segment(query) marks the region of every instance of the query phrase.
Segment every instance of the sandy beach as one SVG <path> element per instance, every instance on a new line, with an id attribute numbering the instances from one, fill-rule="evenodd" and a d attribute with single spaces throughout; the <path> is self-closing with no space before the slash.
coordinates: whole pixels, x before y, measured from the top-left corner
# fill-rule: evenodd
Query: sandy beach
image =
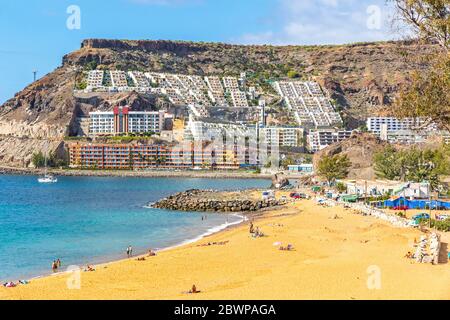
<path id="1" fill-rule="evenodd" d="M 145 261 L 138 261 L 134 258 L 96 266 L 94 272 L 81 272 L 81 289 L 67 289 L 69 274 L 63 274 L 32 280 L 30 284 L 11 288 L 0 287 L 0 299 L 231 299 L 450 299 L 450 264 L 418 264 L 403 257 L 407 252 L 412 250 L 413 243 L 421 234 L 419 230 L 394 228 L 387 223 L 374 218 L 357 215 L 350 210 L 339 207 L 327 208 L 321 207 L 311 200 L 301 200 L 282 209 L 270 211 L 255 221 L 255 226 L 259 226 L 266 236 L 256 239 L 249 236 L 248 223 L 224 231 L 191 244 L 161 252 L 155 257 L 147 257 Z M 368 283 L 373 283 L 374 270 L 379 273 L 380 288 L 369 288 Z M 282 251 L 273 243 L 293 244 L 295 251 Z M 202 292 L 197 294 L 186 294 L 193 284 Z M 212 242 L 226 242 L 221 245 L 204 245 Z M 448 235 L 443 235 L 443 242 L 448 243 Z"/>

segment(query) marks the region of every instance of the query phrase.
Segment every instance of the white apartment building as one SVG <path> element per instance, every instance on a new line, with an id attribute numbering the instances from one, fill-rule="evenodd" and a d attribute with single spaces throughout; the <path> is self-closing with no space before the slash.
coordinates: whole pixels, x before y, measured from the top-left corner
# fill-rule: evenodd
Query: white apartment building
<path id="1" fill-rule="evenodd" d="M 412 144 L 424 142 L 427 138 L 433 134 L 438 134 L 438 130 L 436 124 L 432 123 L 427 125 L 426 122 L 427 120 L 423 118 L 419 118 L 415 119 L 411 118 L 400 119 L 393 117 L 371 117 L 367 119 L 367 127 L 368 131 L 376 135 L 381 139 L 391 143 Z"/>
<path id="2" fill-rule="evenodd" d="M 333 144 L 344 140 L 350 138 L 352 131 L 342 130 L 338 131 L 334 130 L 311 130 L 307 136 L 307 143 L 309 151 L 314 153 L 320 151 L 328 146 Z"/>
<path id="3" fill-rule="evenodd" d="M 290 81 L 280 81 L 274 83 L 274 88 L 283 98 L 288 108 L 293 112 L 296 119 L 300 126 L 310 128 L 323 128 L 338 127 L 342 125 L 342 118 L 335 110 L 328 98 L 326 97 L 318 84 L 314 82 Z"/>
<path id="4" fill-rule="evenodd" d="M 149 132 L 160 133 L 164 129 L 165 113 L 164 111 L 147 112 L 143 111 L 129 111 L 129 117 L 128 121 L 129 125 L 129 132 L 134 133 L 144 133 Z"/>
<path id="5" fill-rule="evenodd" d="M 235 91 L 230 91 L 231 99 L 234 107 L 243 108 L 243 107 L 247 107 L 249 106 L 248 103 L 245 93 L 238 90 L 233 90 Z"/>
<path id="6" fill-rule="evenodd" d="M 106 135 L 114 133 L 114 112 L 102 112 L 99 111 L 95 112 L 89 112 L 89 134 L 94 135 Z"/>
<path id="7" fill-rule="evenodd" d="M 164 129 L 164 124 L 166 117 L 164 111 L 129 111 L 127 106 L 120 110 L 117 107 L 115 111 L 102 112 L 98 111 L 89 113 L 89 135 L 109 135 L 121 133 L 146 133 L 150 132 L 159 133 Z"/>
<path id="8" fill-rule="evenodd" d="M 133 71 L 129 71 L 128 74 L 133 81 L 136 87 L 145 89 L 150 87 L 150 83 L 148 79 L 143 72 Z"/>
<path id="9" fill-rule="evenodd" d="M 239 85 L 237 79 L 233 77 L 224 77 L 223 80 L 224 85 L 225 89 L 230 91 L 239 90 Z"/>
<path id="10" fill-rule="evenodd" d="M 100 90 L 107 92 L 120 92 L 134 90 L 141 92 L 147 92 L 158 94 L 166 95 L 172 103 L 179 105 L 199 104 L 205 106 L 228 106 L 231 104 L 237 107 L 248 107 L 248 102 L 246 94 L 239 89 L 239 83 L 236 77 L 227 77 L 221 78 L 216 76 L 206 77 L 191 75 L 176 74 L 149 72 L 131 71 L 127 72 L 115 70 L 105 72 L 100 70 L 89 71 L 87 80 L 88 84 L 87 91 Z M 108 85 L 104 87 L 105 78 Z"/>
<path id="11" fill-rule="evenodd" d="M 89 89 L 93 89 L 98 88 L 103 86 L 104 71 L 100 70 L 92 70 L 88 72 L 87 83 L 87 88 Z"/>
<path id="12" fill-rule="evenodd" d="M 393 117 L 371 117 L 367 119 L 367 130 L 375 134 L 380 135 L 384 131 L 390 132 L 393 131 L 409 130 L 422 127 L 426 123 L 426 119 L 420 118 L 416 119 L 410 118 L 400 119 Z M 432 124 L 427 126 L 427 130 L 436 130 L 436 125 Z"/>
<path id="13" fill-rule="evenodd" d="M 304 130 L 302 128 L 288 127 L 266 127 L 261 129 L 265 139 L 267 145 L 272 145 L 276 143 L 280 146 L 285 147 L 297 147 L 302 146 L 301 140 L 303 137 Z"/>
<path id="14" fill-rule="evenodd" d="M 190 116 L 188 121 L 186 127 L 185 133 L 196 141 L 204 140 L 208 140 L 215 137 L 237 137 L 235 138 L 244 137 L 252 137 L 256 140 L 256 128 L 248 127 L 244 125 L 223 123 L 206 122 L 193 119 L 195 117 Z"/>
<path id="15" fill-rule="evenodd" d="M 224 89 L 221 82 L 219 77 L 215 76 L 211 76 L 209 77 L 205 77 L 205 80 L 209 88 L 209 90 L 213 92 L 214 93 L 221 93 L 223 96 L 224 90 Z"/>
<path id="16" fill-rule="evenodd" d="M 110 71 L 110 75 L 111 79 L 112 87 L 117 88 L 128 88 L 128 83 L 125 72 L 124 71 L 120 71 L 114 70 L 112 71 Z"/>

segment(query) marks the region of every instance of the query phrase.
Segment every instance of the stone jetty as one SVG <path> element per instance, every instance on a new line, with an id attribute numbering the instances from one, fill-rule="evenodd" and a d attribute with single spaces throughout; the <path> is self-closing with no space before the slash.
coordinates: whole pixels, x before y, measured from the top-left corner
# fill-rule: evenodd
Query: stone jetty
<path id="1" fill-rule="evenodd" d="M 153 204 L 152 207 L 156 208 L 181 211 L 219 212 L 252 212 L 261 210 L 286 204 L 287 200 L 279 200 L 271 199 L 264 200 L 257 196 L 260 192 L 247 190 L 243 191 L 228 192 L 224 191 L 204 190 L 192 189 L 172 195 Z"/>

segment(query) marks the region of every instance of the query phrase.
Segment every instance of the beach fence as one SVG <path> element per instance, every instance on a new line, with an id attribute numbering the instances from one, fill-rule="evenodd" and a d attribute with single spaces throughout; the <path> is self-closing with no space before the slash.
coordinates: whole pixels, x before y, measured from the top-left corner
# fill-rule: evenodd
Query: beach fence
<path id="1" fill-rule="evenodd" d="M 383 211 L 361 203 L 350 203 L 328 199 L 326 200 L 321 200 L 324 204 L 331 207 L 339 205 L 348 208 L 355 210 L 359 214 L 366 216 L 371 216 L 381 220 L 389 222 L 392 225 L 396 227 L 405 228 L 410 227 L 410 220 L 397 216 L 389 214 Z"/>

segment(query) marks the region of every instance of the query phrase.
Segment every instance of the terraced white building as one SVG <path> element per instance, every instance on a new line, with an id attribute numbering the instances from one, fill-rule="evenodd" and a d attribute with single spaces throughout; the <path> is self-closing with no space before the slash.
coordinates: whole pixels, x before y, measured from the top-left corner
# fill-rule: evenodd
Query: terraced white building
<path id="1" fill-rule="evenodd" d="M 274 87 L 279 94 L 283 97 L 289 109 L 293 112 L 296 119 L 300 126 L 308 128 L 329 128 L 342 126 L 342 119 L 339 114 L 335 110 L 328 98 L 326 98 L 319 85 L 314 82 L 290 81 L 279 81 L 274 83 Z"/>
<path id="2" fill-rule="evenodd" d="M 88 89 L 91 89 L 103 87 L 104 71 L 100 70 L 92 70 L 88 72 L 87 81 L 87 85 Z"/>

